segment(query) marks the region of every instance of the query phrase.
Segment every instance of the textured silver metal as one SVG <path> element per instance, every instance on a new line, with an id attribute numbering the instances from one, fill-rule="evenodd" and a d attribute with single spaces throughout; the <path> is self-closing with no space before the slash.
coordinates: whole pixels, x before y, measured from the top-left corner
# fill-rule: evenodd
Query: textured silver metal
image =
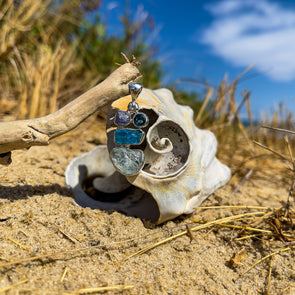
<path id="1" fill-rule="evenodd" d="M 139 105 L 134 101 L 133 101 L 129 103 L 128 106 L 128 111 L 131 113 L 136 113 L 139 109 Z"/>
<path id="2" fill-rule="evenodd" d="M 141 92 L 143 88 L 143 85 L 140 83 L 130 83 L 129 86 L 129 91 L 132 98 L 132 101 L 135 101 Z"/>

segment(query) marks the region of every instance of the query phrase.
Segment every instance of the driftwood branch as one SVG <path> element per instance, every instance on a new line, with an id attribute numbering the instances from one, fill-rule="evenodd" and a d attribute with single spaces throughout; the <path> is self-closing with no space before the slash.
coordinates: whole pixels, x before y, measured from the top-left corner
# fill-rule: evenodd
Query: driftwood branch
<path id="1" fill-rule="evenodd" d="M 73 129 L 95 112 L 106 105 L 119 98 L 129 93 L 128 83 L 135 80 L 140 77 L 140 73 L 136 66 L 136 62 L 127 62 L 116 70 L 102 82 L 77 98 L 56 112 L 41 118 L 6 122 L 0 122 L 0 164 L 7 165 L 11 163 L 11 151 L 18 149 L 28 148 L 32 146 L 48 145 L 51 139 L 66 133 Z"/>

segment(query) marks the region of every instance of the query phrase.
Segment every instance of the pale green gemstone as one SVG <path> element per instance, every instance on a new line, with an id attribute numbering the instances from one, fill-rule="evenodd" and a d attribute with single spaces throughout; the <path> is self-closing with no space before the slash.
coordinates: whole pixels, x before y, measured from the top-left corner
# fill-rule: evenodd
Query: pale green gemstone
<path id="1" fill-rule="evenodd" d="M 142 167 L 144 163 L 144 154 L 142 150 L 136 149 L 132 149 L 121 147 L 117 148 L 115 148 L 111 150 L 110 157 L 115 167 L 116 167 L 119 172 L 125 175 L 134 175 L 138 173 Z"/>

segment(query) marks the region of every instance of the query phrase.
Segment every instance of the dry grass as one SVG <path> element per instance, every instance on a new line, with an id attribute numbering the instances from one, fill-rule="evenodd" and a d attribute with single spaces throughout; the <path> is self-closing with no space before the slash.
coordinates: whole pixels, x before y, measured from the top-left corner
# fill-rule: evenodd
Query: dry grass
<path id="1" fill-rule="evenodd" d="M 3 60 L 8 57 L 10 53 L 13 49 L 20 41 L 24 37 L 24 33 L 28 32 L 35 26 L 38 19 L 42 18 L 43 14 L 46 12 L 51 1 L 50 0 L 38 1 L 30 0 L 20 1 L 18 5 L 14 5 L 14 0 L 1 0 L 0 3 L 1 12 L 0 13 L 0 27 L 1 31 L 0 42 L 0 60 Z"/>
<path id="2" fill-rule="evenodd" d="M 2 0 L 0 3 L 0 28 L 1 32 L 0 41 L 0 61 L 1 65 L 0 82 L 1 97 L 0 104 L 3 113 L 8 113 L 19 105 L 21 109 L 19 118 L 24 118 L 28 111 L 24 109 L 24 100 L 27 95 L 27 91 L 20 78 L 22 74 L 23 79 L 28 78 L 26 74 L 21 73 L 21 69 L 17 66 L 13 57 L 13 53 L 24 38 L 28 36 L 28 32 L 36 25 L 38 18 L 42 18 L 43 14 L 47 11 L 50 1 L 37 1 L 31 0 L 21 1 L 19 6 L 15 6 L 13 0 Z M 15 71 L 17 71 L 17 75 L 15 75 Z"/>
<path id="3" fill-rule="evenodd" d="M 62 8 L 52 19 L 51 25 L 45 22 L 49 20 L 43 17 L 45 14 L 50 15 L 50 10 L 51 0 L 28 0 L 20 1 L 18 5 L 12 0 L 0 0 L 0 28 L 1 32 L 0 41 L 0 85 L 1 97 L 0 102 L 1 114 L 13 113 L 14 117 L 21 119 L 40 117 L 53 112 L 57 109 L 64 100 L 72 99 L 71 95 L 79 93 L 85 86 L 86 82 L 81 80 L 71 80 L 71 84 L 69 84 L 69 76 L 73 70 L 78 70 L 80 66 L 79 61 L 76 57 L 76 49 L 74 44 L 70 45 L 65 41 L 59 31 L 58 23 L 68 16 L 63 14 Z M 75 20 L 66 19 L 70 22 L 74 22 Z M 57 35 L 59 39 L 53 42 Z M 93 81 L 87 81 L 89 84 Z"/>
<path id="4" fill-rule="evenodd" d="M 13 78 L 17 83 L 17 94 L 19 98 L 19 111 L 18 118 L 36 118 L 53 112 L 57 110 L 58 95 L 59 97 L 61 91 L 64 87 L 64 83 L 67 76 L 73 67 L 74 50 L 71 48 L 65 48 L 60 44 L 54 49 L 46 45 L 41 44 L 33 56 L 29 54 L 22 54 L 15 48 L 15 57 L 10 60 L 14 70 L 12 73 L 14 75 Z"/>

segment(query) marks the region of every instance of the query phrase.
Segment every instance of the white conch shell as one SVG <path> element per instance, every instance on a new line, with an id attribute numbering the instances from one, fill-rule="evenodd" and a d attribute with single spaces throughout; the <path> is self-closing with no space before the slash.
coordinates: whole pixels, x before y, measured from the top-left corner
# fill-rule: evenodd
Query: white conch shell
<path id="1" fill-rule="evenodd" d="M 142 129 L 147 132 L 145 141 L 138 147 L 144 151 L 145 159 L 145 164 L 142 170 L 135 176 L 125 176 L 129 183 L 145 192 L 154 199 L 159 211 L 150 218 L 157 223 L 160 223 L 180 215 L 192 213 L 195 207 L 199 206 L 206 198 L 218 188 L 226 183 L 230 177 L 230 169 L 218 161 L 215 156 L 217 147 L 215 136 L 209 131 L 199 129 L 194 125 L 192 108 L 186 106 L 182 106 L 176 103 L 171 92 L 167 89 L 161 89 L 153 91 L 144 88 L 137 100 L 140 110 L 149 116 L 149 125 Z M 113 122 L 114 116 L 117 110 L 127 110 L 128 103 L 131 101 L 130 96 L 126 96 L 113 103 L 108 116 L 107 129 L 109 151 L 116 146 L 114 142 L 114 132 L 116 128 Z M 128 214 L 131 207 L 131 200 L 124 208 L 120 207 L 116 208 Z M 102 184 L 93 184 L 100 190 Z M 140 206 L 140 202 L 135 202 L 136 206 Z M 69 178 L 66 173 L 67 183 Z M 115 209 L 113 204 L 110 209 Z M 104 183 L 102 179 L 98 181 Z M 95 208 L 99 207 L 98 203 Z M 96 165 L 100 165 L 97 161 Z M 154 204 L 151 208 L 155 208 Z"/>

